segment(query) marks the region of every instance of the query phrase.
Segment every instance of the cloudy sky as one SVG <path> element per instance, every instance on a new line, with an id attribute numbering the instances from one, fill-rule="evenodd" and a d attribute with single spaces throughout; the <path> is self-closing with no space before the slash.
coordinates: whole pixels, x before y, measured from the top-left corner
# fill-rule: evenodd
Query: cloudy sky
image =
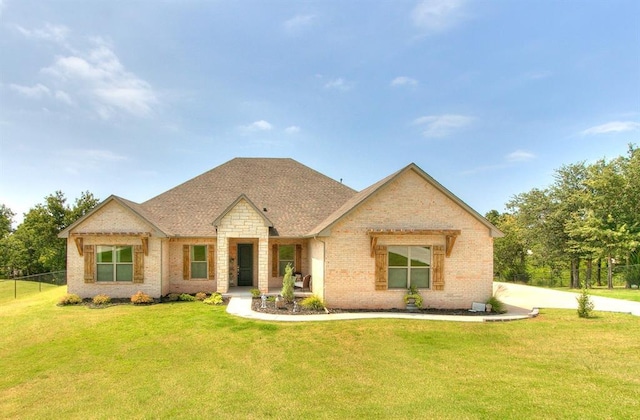
<path id="1" fill-rule="evenodd" d="M 148 0 L 144 1 L 0 0 L 0 200 L 19 216 L 57 190 L 62 190 L 71 202 L 87 189 L 103 200 L 112 193 L 140 203 L 234 157 L 290 157 L 358 190 L 414 162 L 479 212 L 502 209 L 512 195 L 551 184 L 554 170 L 565 164 L 615 157 L 626 152 L 628 143 L 640 144 L 640 3 L 636 0 L 519 0 L 249 1 Z"/>

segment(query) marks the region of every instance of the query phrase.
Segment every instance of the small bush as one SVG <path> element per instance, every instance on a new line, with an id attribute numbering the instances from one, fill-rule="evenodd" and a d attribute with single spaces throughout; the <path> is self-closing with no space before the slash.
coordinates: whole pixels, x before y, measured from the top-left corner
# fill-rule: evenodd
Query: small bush
<path id="1" fill-rule="evenodd" d="M 58 304 L 58 305 L 63 306 L 70 305 L 74 305 L 82 303 L 82 298 L 81 298 L 76 294 L 71 294 L 67 293 L 59 299 Z"/>
<path id="2" fill-rule="evenodd" d="M 204 301 L 207 297 L 207 293 L 203 292 L 199 292 L 195 295 L 195 299 L 199 301 Z"/>
<path id="3" fill-rule="evenodd" d="M 170 302 L 174 302 L 179 300 L 180 296 L 180 294 L 175 293 L 171 293 L 166 296 L 166 300 Z"/>
<path id="4" fill-rule="evenodd" d="M 189 294 L 185 293 L 182 294 L 181 293 L 178 299 L 180 301 L 190 302 L 191 301 L 195 301 L 196 299 L 195 297 Z"/>
<path id="5" fill-rule="evenodd" d="M 254 288 L 250 290 L 250 292 L 253 298 L 259 298 L 261 295 L 260 289 Z"/>
<path id="6" fill-rule="evenodd" d="M 203 300 L 203 303 L 211 305 L 221 305 L 224 301 L 222 296 L 221 294 L 216 292 L 212 294 L 209 298 Z"/>
<path id="7" fill-rule="evenodd" d="M 285 274 L 283 280 L 283 285 L 281 293 L 282 297 L 288 302 L 292 302 L 294 299 L 294 289 L 295 281 L 293 277 L 293 266 L 289 262 L 285 268 Z"/>
<path id="8" fill-rule="evenodd" d="M 325 306 L 321 298 L 317 296 L 310 296 L 302 300 L 300 304 L 303 308 L 311 310 L 318 310 L 318 311 L 322 310 L 326 307 Z"/>
<path id="9" fill-rule="evenodd" d="M 131 302 L 136 305 L 147 304 L 153 303 L 154 301 L 152 297 L 140 291 L 137 292 L 137 293 L 131 296 Z"/>
<path id="10" fill-rule="evenodd" d="M 578 307 L 577 312 L 580 318 L 589 318 L 594 308 L 594 304 L 591 300 L 587 288 L 583 286 L 580 295 L 576 298 L 578 302 Z"/>
<path id="11" fill-rule="evenodd" d="M 487 300 L 486 304 L 490 304 L 491 306 L 491 311 L 496 313 L 501 314 L 506 312 L 506 310 L 503 303 L 499 298 L 494 295 Z"/>
<path id="12" fill-rule="evenodd" d="M 105 305 L 110 303 L 111 299 L 108 295 L 104 294 L 99 294 L 95 296 L 94 296 L 91 302 L 95 305 Z"/>

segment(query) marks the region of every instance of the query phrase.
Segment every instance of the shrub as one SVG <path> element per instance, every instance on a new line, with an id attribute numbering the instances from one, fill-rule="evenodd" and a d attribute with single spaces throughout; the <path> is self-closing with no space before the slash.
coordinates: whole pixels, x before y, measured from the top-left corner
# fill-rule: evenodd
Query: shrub
<path id="1" fill-rule="evenodd" d="M 175 293 L 171 293 L 166 296 L 166 300 L 170 302 L 174 302 L 179 300 L 180 296 L 180 294 Z"/>
<path id="2" fill-rule="evenodd" d="M 204 301 L 207 297 L 207 293 L 203 292 L 199 292 L 195 294 L 195 299 L 199 301 Z"/>
<path id="3" fill-rule="evenodd" d="M 304 299 L 300 302 L 300 304 L 303 308 L 311 310 L 323 310 L 325 307 L 324 303 L 320 297 L 313 295 L 315 296 L 310 296 Z"/>
<path id="4" fill-rule="evenodd" d="M 91 302 L 95 305 L 105 305 L 110 303 L 111 299 L 108 295 L 104 294 L 99 294 L 95 296 L 94 296 Z"/>
<path id="5" fill-rule="evenodd" d="M 82 298 L 81 298 L 76 294 L 71 294 L 67 293 L 59 299 L 58 304 L 58 305 L 63 306 L 70 305 L 74 305 L 82 303 Z"/>
<path id="6" fill-rule="evenodd" d="M 583 286 L 580 295 L 576 298 L 578 302 L 577 312 L 580 318 L 589 318 L 594 308 L 594 304 L 591 300 L 587 288 Z"/>
<path id="7" fill-rule="evenodd" d="M 255 288 L 254 288 L 250 290 L 250 292 L 253 298 L 257 298 L 261 296 L 261 293 L 259 289 Z"/>
<path id="8" fill-rule="evenodd" d="M 216 292 L 217 293 L 213 293 L 210 297 L 203 300 L 203 303 L 211 305 L 221 305 L 223 302 L 223 298 L 221 294 Z"/>
<path id="9" fill-rule="evenodd" d="M 285 268 L 285 274 L 283 280 L 283 285 L 281 295 L 287 302 L 292 302 L 294 298 L 294 288 L 295 282 L 293 276 L 293 267 L 289 262 Z"/>
<path id="10" fill-rule="evenodd" d="M 491 305 L 491 311 L 496 313 L 501 314 L 506 312 L 506 310 L 503 303 L 498 297 L 494 295 L 489 298 L 486 303 Z"/>
<path id="11" fill-rule="evenodd" d="M 196 299 L 195 297 L 189 294 L 185 293 L 182 294 L 181 293 L 178 299 L 180 301 L 187 301 L 185 302 L 195 301 Z"/>
<path id="12" fill-rule="evenodd" d="M 141 291 L 138 291 L 137 293 L 131 296 L 131 302 L 138 305 L 143 304 L 149 304 L 154 302 L 153 298 L 150 296 L 146 294 Z"/>

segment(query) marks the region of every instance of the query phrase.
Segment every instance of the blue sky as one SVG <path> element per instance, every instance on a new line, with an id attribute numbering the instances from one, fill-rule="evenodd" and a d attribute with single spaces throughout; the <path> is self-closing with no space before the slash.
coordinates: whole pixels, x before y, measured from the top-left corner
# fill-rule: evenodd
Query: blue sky
<path id="1" fill-rule="evenodd" d="M 482 214 L 492 209 L 501 210 L 513 195 L 552 183 L 554 170 L 565 164 L 615 157 L 626 152 L 628 143 L 640 144 L 640 1 L 556 1 L 540 0 L 284 1 L 58 1 L 0 0 L 0 201 L 20 216 L 51 193 L 61 189 L 71 202 L 87 189 L 103 200 L 112 193 L 140 203 L 234 157 L 291 157 L 359 191 L 413 162 Z"/>

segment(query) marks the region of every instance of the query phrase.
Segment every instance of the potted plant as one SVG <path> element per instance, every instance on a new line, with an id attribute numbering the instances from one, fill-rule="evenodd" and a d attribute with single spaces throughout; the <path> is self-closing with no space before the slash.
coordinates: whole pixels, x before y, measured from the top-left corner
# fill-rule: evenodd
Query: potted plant
<path id="1" fill-rule="evenodd" d="M 413 286 L 409 286 L 411 287 L 407 290 L 407 294 L 404 297 L 404 303 L 405 301 L 407 311 L 416 311 L 422 307 L 423 302 L 423 298 L 419 293 L 417 287 Z"/>

